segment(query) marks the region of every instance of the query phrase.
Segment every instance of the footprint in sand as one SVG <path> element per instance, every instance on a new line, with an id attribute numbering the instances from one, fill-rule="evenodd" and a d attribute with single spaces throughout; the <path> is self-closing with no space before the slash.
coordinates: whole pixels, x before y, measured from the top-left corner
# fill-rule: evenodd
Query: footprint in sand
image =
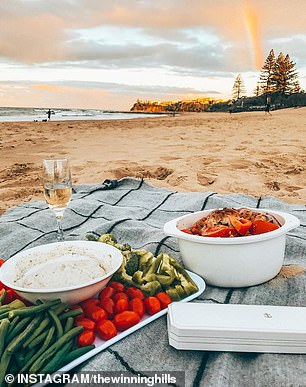
<path id="1" fill-rule="evenodd" d="M 204 186 L 210 185 L 214 183 L 215 181 L 216 176 L 209 175 L 198 172 L 197 175 L 197 179 L 198 183 Z"/>
<path id="2" fill-rule="evenodd" d="M 280 183 L 279 183 L 276 181 L 273 181 L 265 183 L 265 186 L 270 189 L 274 191 L 279 191 L 280 189 Z"/>
<path id="3" fill-rule="evenodd" d="M 181 157 L 173 156 L 164 156 L 159 158 L 166 161 L 170 161 L 177 160 L 181 159 Z"/>
<path id="4" fill-rule="evenodd" d="M 113 173 L 116 179 L 120 179 L 124 177 L 148 178 L 160 180 L 164 180 L 170 175 L 174 172 L 174 170 L 166 167 L 161 166 L 155 167 L 157 166 L 152 166 L 138 165 L 134 162 L 135 165 L 127 167 L 120 167 L 110 170 L 111 173 Z"/>

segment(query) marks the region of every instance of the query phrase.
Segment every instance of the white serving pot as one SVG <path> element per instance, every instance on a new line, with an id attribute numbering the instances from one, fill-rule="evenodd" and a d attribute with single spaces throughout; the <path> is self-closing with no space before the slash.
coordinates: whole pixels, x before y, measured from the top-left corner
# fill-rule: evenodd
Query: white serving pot
<path id="1" fill-rule="evenodd" d="M 276 276 L 279 272 L 282 266 L 284 259 L 286 232 L 299 226 L 300 222 L 298 218 L 290 214 L 273 210 L 250 208 L 254 211 L 272 214 L 280 223 L 281 227 L 277 229 L 263 234 L 240 237 L 227 237 L 223 238 L 209 237 L 188 234 L 179 230 L 191 227 L 196 221 L 208 215 L 214 209 L 197 212 L 183 216 L 167 222 L 164 226 L 164 231 L 166 235 L 172 236 L 178 238 L 179 246 L 182 258 L 186 268 L 202 276 L 208 284 L 221 287 L 246 287 L 260 284 L 269 280 Z"/>

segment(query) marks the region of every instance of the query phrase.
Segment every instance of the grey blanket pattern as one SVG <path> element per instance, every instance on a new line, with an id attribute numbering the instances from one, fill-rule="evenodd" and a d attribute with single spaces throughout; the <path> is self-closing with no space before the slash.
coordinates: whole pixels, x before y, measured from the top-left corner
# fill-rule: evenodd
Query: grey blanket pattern
<path id="1" fill-rule="evenodd" d="M 240 194 L 222 195 L 211 192 L 178 193 L 150 186 L 142 180 L 132 179 L 123 179 L 113 184 L 79 185 L 74 187 L 73 200 L 66 211 L 63 224 L 67 240 L 85 239 L 87 232 L 93 232 L 98 234 L 112 232 L 120 242 L 130 243 L 134 248 L 146 248 L 155 254 L 166 252 L 180 260 L 180 256 L 176 239 L 163 235 L 163 224 L 169 220 L 184 214 L 205 209 L 228 206 L 243 206 L 275 209 L 292 213 L 300 219 L 302 225 L 288 234 L 284 264 L 305 266 L 306 248 L 306 207 L 302 205 L 286 204 L 272 197 L 258 199 Z M 291 386 L 306 385 L 306 355 L 239 353 L 188 351 L 178 351 L 168 345 L 166 318 L 163 316 L 79 366 L 77 370 L 106 370 L 129 371 L 134 373 L 150 371 L 186 371 L 186 386 Z M 54 216 L 43 201 L 29 202 L 8 211 L 0 219 L 0 257 L 6 259 L 24 249 L 56 240 L 56 224 Z M 224 289 L 209 286 L 196 302 L 286 305 L 297 306 L 306 306 L 306 273 L 288 278 L 279 277 L 259 286 L 236 289 Z"/>

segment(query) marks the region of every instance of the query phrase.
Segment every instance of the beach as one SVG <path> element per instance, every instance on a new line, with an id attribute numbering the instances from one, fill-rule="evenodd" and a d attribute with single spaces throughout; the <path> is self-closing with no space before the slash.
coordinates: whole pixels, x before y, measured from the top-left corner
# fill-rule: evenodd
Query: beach
<path id="1" fill-rule="evenodd" d="M 57 121 L 52 119 L 48 122 L 1 122 L 0 163 L 0 213 L 25 201 L 44 200 L 41 179 L 41 163 L 44 158 L 67 157 L 70 161 L 73 178 L 73 183 L 98 183 L 108 179 L 118 179 L 128 176 L 144 178 L 152 185 L 165 187 L 177 191 L 208 191 L 220 193 L 244 193 L 255 197 L 272 196 L 289 203 L 306 204 L 306 108 L 272 111 L 271 117 L 263 112 L 225 113 L 187 113 L 170 116 L 128 119 L 124 120 L 97 120 Z"/>

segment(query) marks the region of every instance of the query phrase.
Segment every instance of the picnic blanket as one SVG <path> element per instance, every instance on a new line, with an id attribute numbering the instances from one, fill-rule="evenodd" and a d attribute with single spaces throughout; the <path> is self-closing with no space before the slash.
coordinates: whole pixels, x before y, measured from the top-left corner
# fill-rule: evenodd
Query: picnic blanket
<path id="1" fill-rule="evenodd" d="M 175 192 L 151 186 L 142 180 L 125 178 L 118 181 L 107 181 L 103 184 L 74 186 L 72 201 L 65 213 L 63 224 L 66 240 L 85 239 L 87 233 L 113 233 L 121 243 L 128 243 L 135 248 L 146 248 L 156 255 L 160 252 L 166 252 L 180 260 L 180 256 L 177 239 L 163 235 L 163 226 L 165 222 L 190 212 L 219 207 L 232 206 L 238 207 L 243 206 L 274 209 L 292 213 L 301 220 L 301 226 L 288 234 L 285 255 L 285 265 L 306 266 L 306 207 L 302 205 L 288 204 L 272 197 L 256 199 L 247 195 L 237 194 L 223 195 L 212 192 Z M 306 355 L 213 352 L 203 351 L 179 351 L 169 346 L 167 332 L 166 317 L 163 316 L 82 364 L 76 370 L 123 371 L 127 370 L 135 374 L 143 374 L 147 371 L 185 371 L 187 386 L 289 386 L 306 385 Z M 56 240 L 56 223 L 54 215 L 43 201 L 25 203 L 8 211 L 0 217 L 0 257 L 6 259 L 24 249 Z M 209 286 L 195 302 L 215 303 L 288 305 L 293 306 L 306 306 L 306 273 L 285 278 L 280 276 L 262 285 L 247 288 L 231 289 L 213 287 Z"/>

